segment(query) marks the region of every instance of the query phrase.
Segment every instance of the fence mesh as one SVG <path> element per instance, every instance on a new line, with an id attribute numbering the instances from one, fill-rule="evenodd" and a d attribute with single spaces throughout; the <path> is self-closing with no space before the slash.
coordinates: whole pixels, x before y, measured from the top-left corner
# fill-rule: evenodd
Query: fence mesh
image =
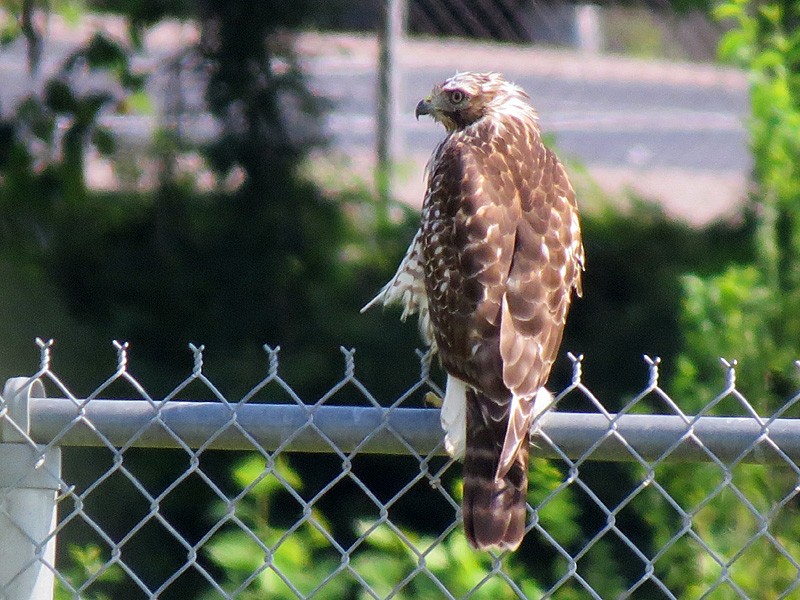
<path id="1" fill-rule="evenodd" d="M 646 358 L 650 380 L 618 413 L 611 414 L 582 382 L 581 357 L 573 357 L 573 382 L 556 396 L 603 422 L 603 431 L 579 448 L 567 440 L 581 436 L 582 413 L 549 413 L 535 437 L 529 496 L 529 530 L 521 549 L 514 555 L 471 552 L 459 524 L 460 468 L 444 454 L 440 441 L 426 443 L 424 431 L 437 426 L 437 411 L 421 406 L 426 392 L 442 393 L 430 376 L 428 356 L 421 355 L 420 378 L 386 407 L 357 378 L 353 351 L 344 351 L 344 376 L 315 402 L 299 397 L 280 375 L 277 350 L 267 348 L 266 377 L 241 398 L 227 398 L 204 373 L 202 347 L 192 347 L 194 366 L 190 375 L 169 393 L 155 398 L 128 370 L 127 345 L 117 343 L 117 371 L 87 396 L 75 396 L 51 367 L 49 343 L 41 343 L 41 369 L 32 377 L 45 383 L 47 398 L 30 398 L 30 424 L 6 394 L 0 412 L 4 442 L 19 441 L 40 469 L 57 480 L 57 525 L 45 539 L 35 539 L 13 510 L 10 498 L 25 476 L 0 489 L 0 520 L 35 552 L 2 582 L 1 598 L 12 597 L 27 568 L 40 564 L 55 575 L 57 598 L 686 598 L 735 598 L 794 597 L 800 584 L 800 555 L 790 532 L 796 525 L 799 472 L 793 415 L 800 395 L 795 395 L 773 416 L 761 418 L 735 385 L 735 363 L 724 363 L 726 382 L 719 394 L 698 415 L 687 415 L 658 383 L 659 361 Z M 302 420 L 260 423 L 248 411 L 276 405 L 302 414 Z M 676 433 L 658 449 L 648 443 L 659 436 L 646 413 L 680 423 Z M 361 423 L 352 408 L 355 404 L 381 415 L 376 423 Z M 64 450 L 63 473 L 48 458 L 58 446 Z M 417 424 L 406 427 L 393 417 L 409 409 Z M 51 536 L 58 537 L 56 560 L 45 551 Z M 619 449 L 616 462 L 606 462 L 609 441 Z M 714 437 L 738 436 L 727 450 Z M 688 445 L 695 449 L 691 463 L 682 452 Z M 314 452 L 293 453 L 298 446 Z"/>

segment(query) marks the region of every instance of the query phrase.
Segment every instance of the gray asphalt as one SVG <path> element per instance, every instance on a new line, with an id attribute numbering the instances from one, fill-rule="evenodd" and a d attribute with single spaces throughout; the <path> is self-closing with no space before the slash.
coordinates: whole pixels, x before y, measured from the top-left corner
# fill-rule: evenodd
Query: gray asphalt
<path id="1" fill-rule="evenodd" d="M 736 86 L 703 85 L 691 81 L 662 83 L 649 77 L 638 80 L 636 76 L 579 78 L 553 70 L 545 75 L 512 67 L 505 69 L 506 75 L 527 90 L 540 114 L 543 132 L 552 135 L 559 153 L 579 159 L 589 166 L 652 168 L 670 167 L 744 173 L 749 169 L 750 161 L 743 123 L 748 112 L 746 87 Z M 326 120 L 326 128 L 335 149 L 354 154 L 371 153 L 375 145 L 376 64 L 369 60 L 356 69 L 346 60 L 320 67 L 313 57 L 308 61 L 311 84 L 316 92 L 332 101 L 333 110 Z M 430 150 L 441 137 L 441 129 L 426 122 L 415 123 L 412 115 L 416 102 L 430 90 L 432 84 L 454 73 L 450 67 L 421 65 L 416 68 L 406 68 L 402 75 L 401 117 L 398 123 L 406 151 Z M 25 71 L 25 54 L 23 43 L 16 43 L 0 51 L 0 107 L 5 113 L 33 84 Z M 120 135 L 121 141 L 146 142 L 152 130 L 154 118 L 108 116 L 108 122 Z M 46 47 L 45 72 L 51 71 L 69 47 L 63 40 L 49 39 Z M 200 138 L 214 136 L 213 122 L 205 117 L 193 131 Z M 163 104 L 163 77 L 155 77 L 152 89 L 155 107 Z M 160 56 L 144 58 L 144 64 L 158 64 Z M 201 86 L 195 86 L 194 95 L 200 95 Z"/>
<path id="2" fill-rule="evenodd" d="M 749 169 L 750 161 L 743 123 L 748 112 L 746 92 L 740 89 L 727 90 L 716 87 L 629 81 L 582 81 L 567 77 L 540 76 L 510 71 L 505 74 L 528 91 L 540 115 L 543 132 L 553 135 L 558 151 L 578 158 L 588 165 L 678 167 L 709 170 L 742 171 Z M 326 92 L 336 106 L 328 121 L 335 148 L 373 147 L 375 134 L 373 115 L 363 110 L 372 105 L 377 84 L 375 72 L 330 72 L 313 74 L 315 88 Z M 399 125 L 407 149 L 432 148 L 442 135 L 441 129 L 424 122 L 415 123 L 413 113 L 417 100 L 428 92 L 432 84 L 452 74 L 451 70 L 432 70 L 406 73 L 402 77 L 403 95 Z"/>

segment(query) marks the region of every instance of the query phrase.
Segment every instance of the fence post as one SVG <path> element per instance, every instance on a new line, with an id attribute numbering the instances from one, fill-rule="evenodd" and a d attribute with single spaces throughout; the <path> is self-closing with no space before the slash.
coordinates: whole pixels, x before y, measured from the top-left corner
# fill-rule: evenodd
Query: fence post
<path id="1" fill-rule="evenodd" d="M 399 115 L 402 85 L 397 58 L 398 48 L 405 34 L 407 6 L 407 0 L 383 0 L 382 22 L 379 31 L 378 98 L 376 132 L 377 157 L 376 172 L 376 185 L 382 211 L 386 211 L 393 191 L 393 172 L 400 149 L 400 143 L 397 123 Z"/>
<path id="2" fill-rule="evenodd" d="M 0 402 L 0 600 L 52 600 L 54 591 L 56 504 L 56 493 L 59 488 L 61 462 L 60 447 L 47 449 L 31 442 L 29 435 L 30 415 L 29 403 L 31 398 L 45 398 L 43 382 L 25 377 L 15 377 L 6 382 Z"/>

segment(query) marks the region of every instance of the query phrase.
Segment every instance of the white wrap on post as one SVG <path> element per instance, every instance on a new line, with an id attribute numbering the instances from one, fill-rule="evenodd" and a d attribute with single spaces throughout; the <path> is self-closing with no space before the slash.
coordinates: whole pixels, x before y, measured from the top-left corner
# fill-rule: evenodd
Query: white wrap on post
<path id="1" fill-rule="evenodd" d="M 21 376 L 8 380 L 4 388 L 0 416 L 0 597 L 4 600 L 53 600 L 54 588 L 56 505 L 56 495 L 59 488 L 61 463 L 60 448 L 46 449 L 31 442 L 29 435 L 29 403 L 31 398 L 45 398 L 42 382 Z"/>

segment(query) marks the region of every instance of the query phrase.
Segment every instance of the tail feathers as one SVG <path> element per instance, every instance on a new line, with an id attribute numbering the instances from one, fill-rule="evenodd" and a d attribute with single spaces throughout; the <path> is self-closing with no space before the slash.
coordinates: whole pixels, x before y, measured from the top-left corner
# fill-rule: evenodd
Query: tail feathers
<path id="1" fill-rule="evenodd" d="M 467 420 L 467 440 L 464 464 L 464 480 L 463 515 L 465 531 L 469 543 L 478 550 L 516 550 L 525 534 L 528 454 L 528 434 L 524 439 L 514 460 L 507 472 L 502 478 L 495 478 L 504 432 L 495 432 L 484 424 L 478 411 L 472 409 L 476 403 L 468 401 Z"/>

